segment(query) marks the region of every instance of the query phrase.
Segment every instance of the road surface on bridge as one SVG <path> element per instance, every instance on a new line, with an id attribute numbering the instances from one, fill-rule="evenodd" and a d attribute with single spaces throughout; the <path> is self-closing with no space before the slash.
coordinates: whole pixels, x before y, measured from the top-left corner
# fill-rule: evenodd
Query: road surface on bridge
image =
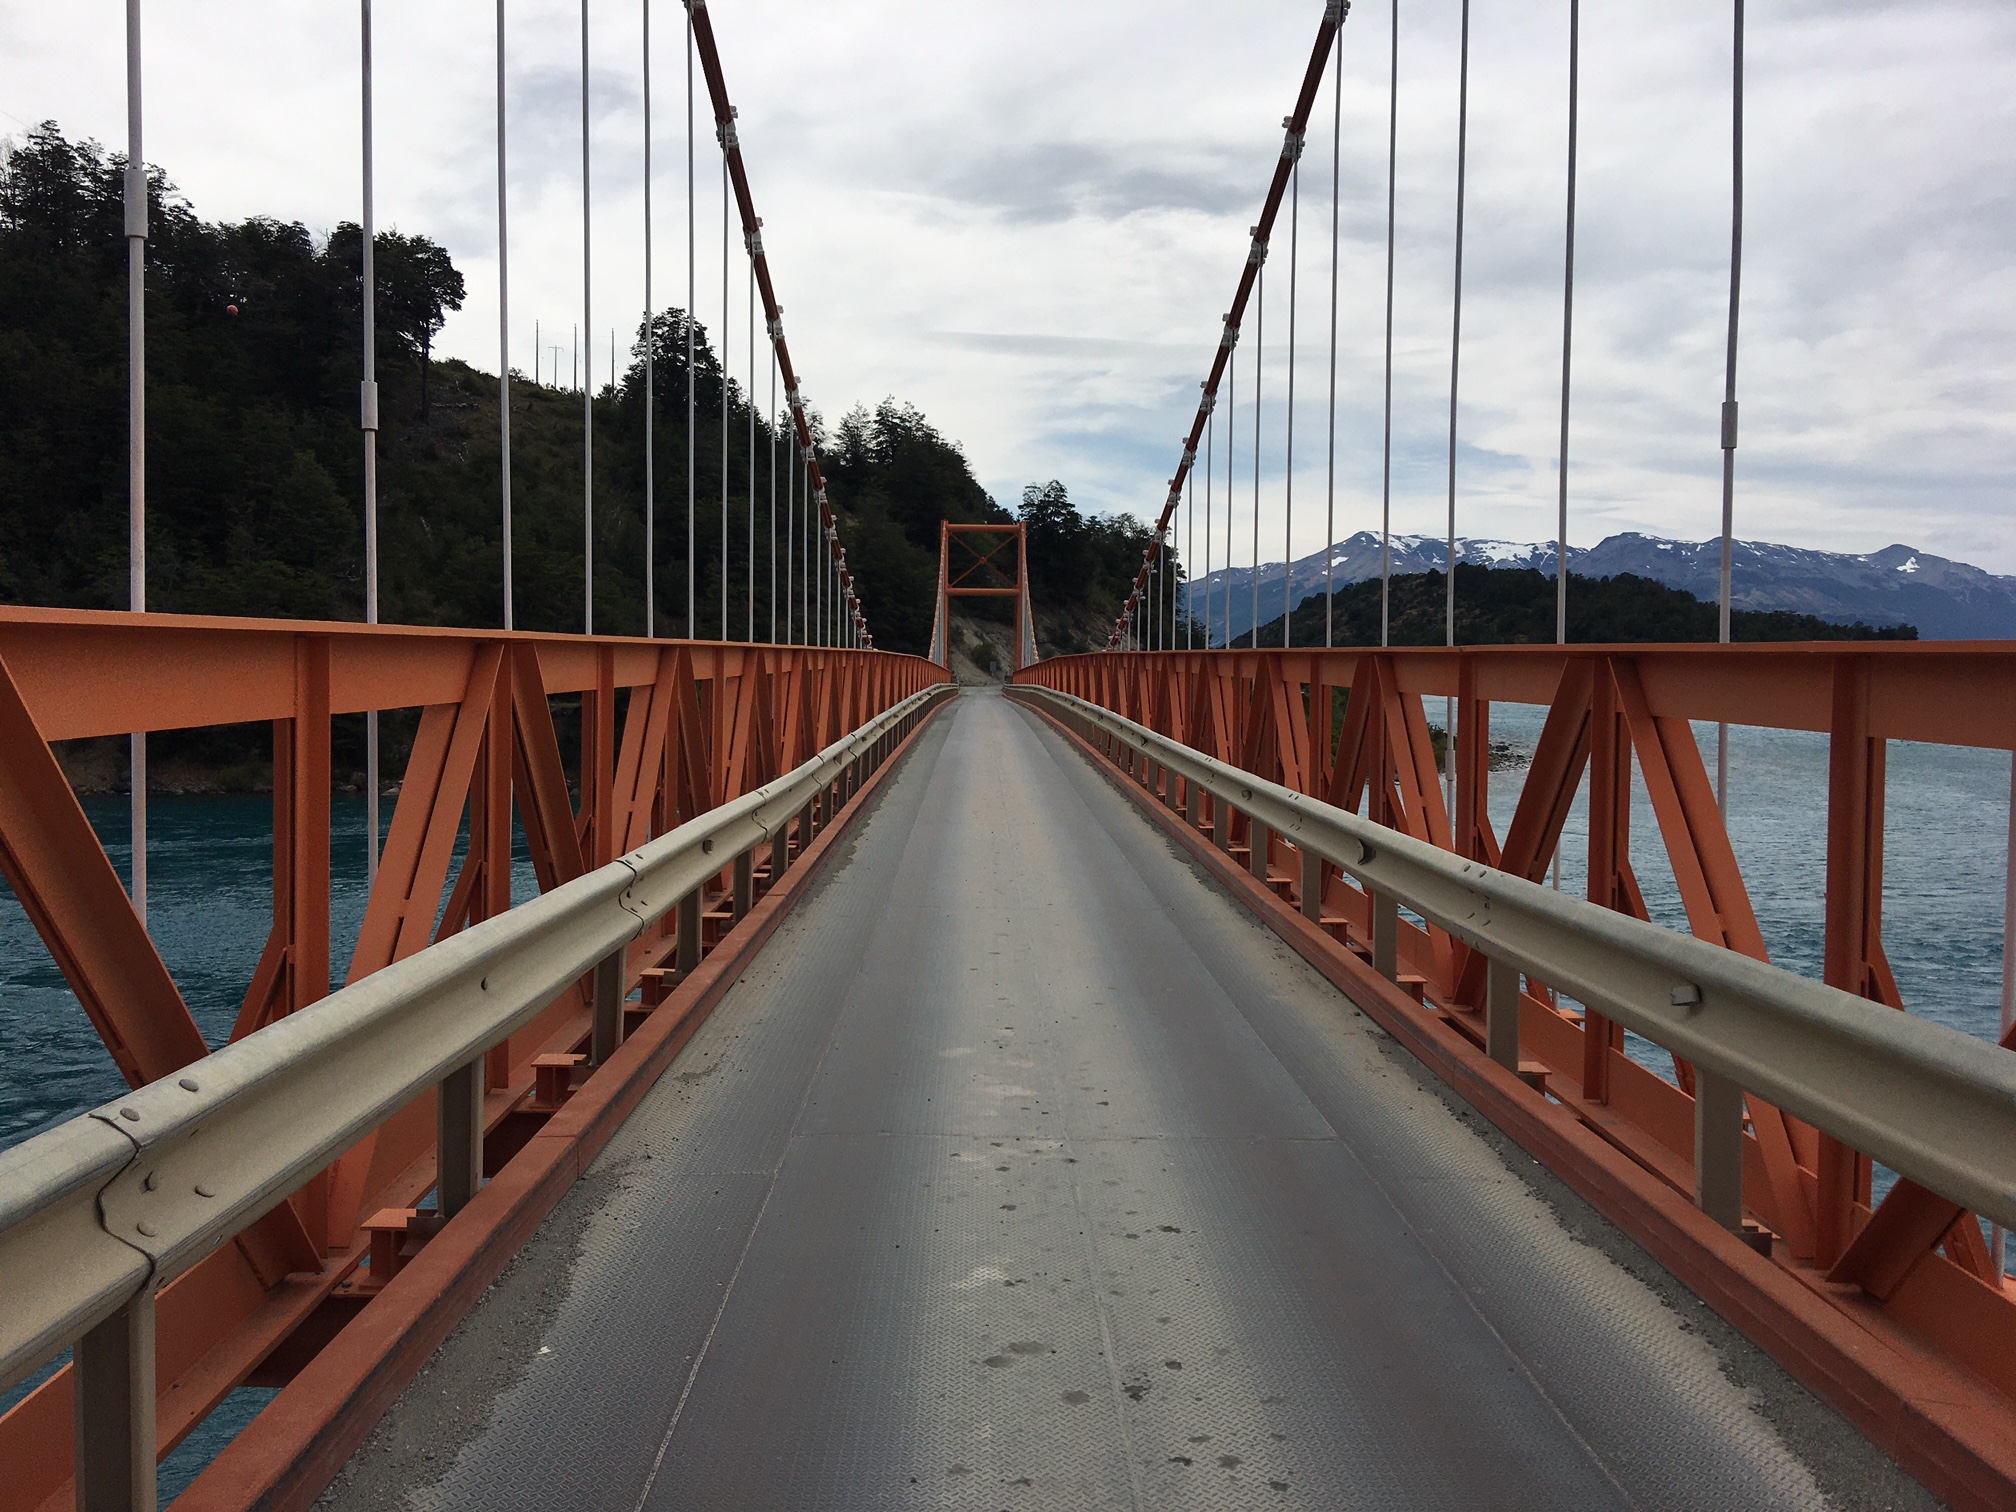
<path id="1" fill-rule="evenodd" d="M 1690 1508 L 1931 1505 L 1922 1492 L 1579 1204 L 1473 1116 L 1447 1107 L 1407 1056 L 1136 812 L 1105 776 L 1033 714 L 991 693 L 968 693 L 927 728 L 821 879 L 578 1186 L 407 1391 L 324 1499 L 333 1508 L 1059 1507 Z"/>

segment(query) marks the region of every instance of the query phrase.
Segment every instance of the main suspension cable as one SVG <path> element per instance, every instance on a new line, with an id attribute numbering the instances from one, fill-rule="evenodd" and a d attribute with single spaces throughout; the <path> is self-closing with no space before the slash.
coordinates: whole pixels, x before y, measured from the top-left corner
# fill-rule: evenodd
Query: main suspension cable
<path id="1" fill-rule="evenodd" d="M 1183 498 L 1183 486 L 1208 420 L 1209 408 L 1229 370 L 1245 306 L 1257 287 L 1259 267 L 1249 254 L 1229 312 L 1225 315 L 1223 333 L 1184 446 L 1184 458 L 1172 480 L 1142 562 L 1136 570 L 1129 593 L 1106 643 L 1109 649 L 1117 646 L 1129 629 L 1148 582 L 1147 575 L 1168 538 L 1168 530 L 1174 511 Z M 1288 120 L 1292 135 L 1302 135 L 1328 66 L 1331 50 L 1348 10 L 1348 0 L 1327 0 L 1295 107 Z M 1277 162 L 1254 233 L 1257 244 L 1264 247 L 1288 187 L 1296 156 L 1285 149 Z M 1226 570 L 1230 570 L 1229 532 L 1231 528 L 1232 498 L 1227 487 L 1228 546 Z M 1227 582 L 1226 626 L 1229 638 L 1231 583 Z M 1228 428 L 1228 468 L 1233 451 L 1232 432 Z M 1259 386 L 1256 361 L 1256 395 Z"/>

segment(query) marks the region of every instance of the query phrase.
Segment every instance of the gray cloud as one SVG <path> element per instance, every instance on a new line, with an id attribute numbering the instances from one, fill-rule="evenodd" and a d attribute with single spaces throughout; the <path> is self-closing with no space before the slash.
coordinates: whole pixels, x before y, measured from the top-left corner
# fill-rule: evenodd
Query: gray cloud
<path id="1" fill-rule="evenodd" d="M 1143 513 L 1160 502 L 1212 351 L 1316 21 L 1314 3 L 1221 5 L 1207 0 L 1024 0 L 1013 6 L 947 6 L 940 0 L 740 0 L 713 9 L 795 352 L 828 412 L 890 392 L 921 405 L 1007 498 L 1029 479 L 1062 476 L 1082 502 Z M 1784 0 L 1750 9 L 1748 209 L 1738 533 L 1852 550 L 1905 541 L 2016 572 L 2016 192 L 2005 145 L 2016 138 L 2016 14 L 2001 0 Z M 1727 235 L 1728 10 L 1619 0 L 1584 10 L 1584 87 L 1571 536 L 1633 528 L 1699 540 L 1715 530 Z M 1464 533 L 1533 539 L 1551 534 L 1558 396 L 1566 3 L 1475 8 L 1458 512 Z M 150 150 L 209 217 L 270 212 L 320 228 L 356 214 L 354 16 L 222 0 L 153 0 L 148 11 Z M 380 217 L 446 239 L 472 290 L 442 346 L 487 366 L 496 362 L 490 20 L 464 7 L 380 8 Z M 1402 9 L 1393 501 L 1396 528 L 1440 532 L 1445 509 L 1457 0 L 1412 0 Z M 1386 8 L 1359 5 L 1345 26 L 1336 470 L 1339 529 L 1376 523 L 1381 485 L 1386 126 Z M 515 360 L 528 368 L 533 320 L 564 331 L 579 318 L 578 9 L 566 0 L 514 0 L 510 16 Z M 593 0 L 597 346 L 642 304 L 641 115 L 634 7 Z M 14 7 L 0 21 L 0 112 L 122 140 L 118 28 L 77 25 L 66 7 Z M 1295 534 L 1301 552 L 1319 545 L 1327 458 L 1328 88 L 1303 166 Z M 657 16 L 657 297 L 685 298 L 684 55 L 677 5 Z M 1261 497 L 1264 539 L 1281 537 L 1286 255 L 1278 238 L 1270 275 Z M 718 319 L 719 165 L 703 105 L 697 157 L 701 309 Z M 1238 455 L 1250 459 L 1254 344 L 1241 365 L 1236 419 Z M 1234 505 L 1248 539 L 1249 472 Z"/>

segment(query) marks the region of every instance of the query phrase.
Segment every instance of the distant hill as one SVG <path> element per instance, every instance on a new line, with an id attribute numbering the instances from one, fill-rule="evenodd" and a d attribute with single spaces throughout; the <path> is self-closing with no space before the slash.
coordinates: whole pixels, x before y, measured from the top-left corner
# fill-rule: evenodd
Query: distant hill
<path id="1" fill-rule="evenodd" d="M 1841 624 L 1912 625 L 1926 639 L 2016 639 L 2016 579 L 1897 544 L 1863 556 L 1739 540 L 1733 550 L 1734 607 L 1741 610 L 1794 612 Z M 1682 542 L 1623 532 L 1587 549 L 1569 548 L 1570 575 L 1598 579 L 1627 574 L 1665 584 L 1712 603 L 1718 589 L 1719 541 Z M 1213 642 L 1246 635 L 1253 623 L 1253 570 L 1213 571 L 1208 581 Z M 1532 569 L 1552 577 L 1555 554 L 1553 543 L 1530 544 L 1458 538 L 1457 564 Z M 1380 576 L 1380 539 L 1368 530 L 1337 544 L 1331 574 L 1338 588 Z M 1392 538 L 1392 572 L 1399 576 L 1446 567 L 1443 539 L 1398 534 Z M 1325 590 L 1325 553 L 1319 552 L 1294 562 L 1286 584 L 1296 604 Z M 1278 618 L 1283 606 L 1284 566 L 1277 561 L 1259 570 L 1261 620 Z M 1207 582 L 1199 579 L 1186 586 L 1185 604 L 1203 621 Z"/>
<path id="2" fill-rule="evenodd" d="M 1712 642 L 1719 626 L 1716 604 L 1632 573 L 1594 579 L 1570 572 L 1567 638 L 1573 644 Z M 1556 635 L 1556 587 L 1552 574 L 1529 568 L 1497 568 L 1459 563 L 1456 572 L 1456 638 L 1458 645 L 1551 644 Z M 1842 624 L 1790 611 L 1734 610 L 1731 637 L 1738 642 L 1830 640 L 1916 640 L 1914 626 Z M 1404 646 L 1445 644 L 1445 576 L 1439 571 L 1399 575 L 1392 580 L 1390 644 Z M 1378 645 L 1381 631 L 1381 585 L 1375 577 L 1336 591 L 1332 606 L 1331 643 L 1342 646 Z M 1324 598 L 1320 595 L 1305 600 L 1293 614 L 1293 644 L 1304 647 L 1324 644 Z M 1279 616 L 1260 627 L 1258 645 L 1282 645 Z"/>

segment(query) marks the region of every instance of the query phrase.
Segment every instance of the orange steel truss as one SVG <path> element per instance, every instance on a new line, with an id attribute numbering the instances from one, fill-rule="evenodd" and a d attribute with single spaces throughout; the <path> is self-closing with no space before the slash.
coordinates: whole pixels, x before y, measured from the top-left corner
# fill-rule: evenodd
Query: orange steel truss
<path id="1" fill-rule="evenodd" d="M 953 598 L 1005 598 L 1014 600 L 1015 671 L 1023 665 L 1030 627 L 1026 527 L 1020 523 L 958 523 L 941 520 L 941 545 L 937 611 L 934 627 L 932 659 L 949 664 L 949 601 Z M 1010 559 L 1008 566 L 999 560 L 1005 553 Z"/>
<path id="2" fill-rule="evenodd" d="M 1545 879 L 1581 781 L 1590 783 L 1589 897 L 1606 907 L 1648 917 L 1630 854 L 1631 787 L 1642 781 L 1693 933 L 1762 960 L 1766 947 L 1689 720 L 1822 732 L 1830 738 L 1824 972 L 1828 984 L 1903 1009 L 1882 943 L 1885 742 L 1895 738 L 1994 749 L 2016 749 L 2016 644 L 1869 644 L 1104 653 L 1045 660 L 1015 679 L 1073 694 L 1252 773 L 1537 882 Z M 1974 1214 L 1905 1180 L 1873 1206 L 1868 1157 L 1751 1098 L 1744 1187 L 1753 1236 L 1785 1269 L 1863 1328 L 1899 1333 L 1975 1373 L 2006 1398 L 2016 1398 L 2016 1295 L 1995 1272 Z M 1681 1062 L 1667 1081 L 1624 1054 L 1622 1029 L 1528 981 L 1520 1021 L 1521 1074 L 1682 1197 L 1693 1192 L 1692 1068 Z M 1450 1034 L 1482 1045 L 1486 963 L 1447 933 L 1402 922 L 1401 970 Z M 1546 705 L 1546 720 L 1505 836 L 1496 835 L 1486 808 L 1492 702 Z M 1230 840 L 1211 837 L 1307 915 L 1301 857 L 1277 835 L 1255 859 L 1244 816 L 1234 816 Z M 1326 863 L 1316 912 L 1328 932 L 1354 948 L 1370 944 L 1368 897 Z M 1424 697 L 1457 700 L 1453 806 L 1447 803 Z M 1151 770 L 1132 774 L 1178 813 L 1190 811 L 1180 779 Z M 1215 805 L 1200 793 L 1199 826 L 1212 832 Z"/>
<path id="3" fill-rule="evenodd" d="M 542 890 L 571 879 L 791 768 L 945 674 L 922 658 L 840 649 L 0 608 L 0 867 L 128 1082 L 139 1087 L 205 1056 L 207 1046 L 55 758 L 55 740 L 271 720 L 274 746 L 273 925 L 230 1037 L 237 1039 L 326 995 L 330 987 L 331 717 L 371 709 L 419 708 L 419 723 L 347 978 L 351 982 L 509 906 L 514 806 Z M 239 1384 L 282 1385 L 368 1302 L 372 1215 L 410 1208 L 434 1185 L 435 1110 L 430 1092 L 373 1132 L 298 1193 L 161 1292 L 158 1317 L 159 1443 L 164 1454 Z M 568 1067 L 589 1036 L 589 996 L 583 983 L 486 1058 L 485 1168 L 494 1171 L 533 1136 L 579 1076 Z M 72 1393 L 66 1367 L 0 1419 L 0 1510 L 69 1505 Z M 670 918 L 631 949 L 629 981 L 647 1014 L 675 978 L 676 923 Z M 579 804 L 570 792 L 549 700 L 581 698 Z M 703 950 L 745 906 L 726 868 L 701 920 Z M 466 818 L 468 845 L 458 870 L 452 860 Z M 773 881 L 759 860 L 753 885 Z"/>

